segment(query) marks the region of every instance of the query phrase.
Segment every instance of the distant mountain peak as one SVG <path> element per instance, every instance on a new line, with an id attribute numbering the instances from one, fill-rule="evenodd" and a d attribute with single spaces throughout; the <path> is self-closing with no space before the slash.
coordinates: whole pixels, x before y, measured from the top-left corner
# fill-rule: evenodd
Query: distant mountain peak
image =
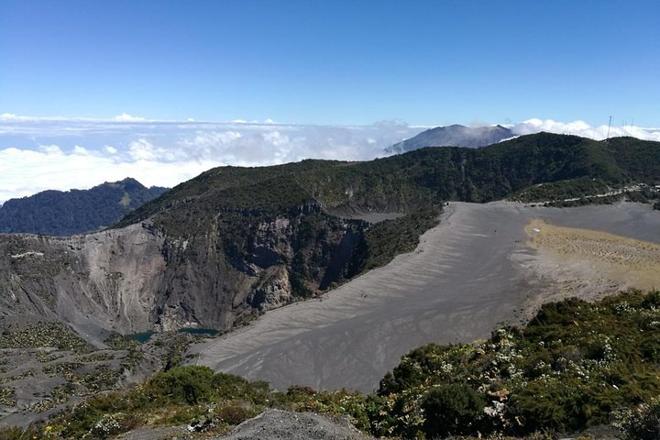
<path id="1" fill-rule="evenodd" d="M 515 134 L 508 128 L 501 125 L 474 127 L 470 127 L 458 124 L 453 124 L 448 126 L 442 126 L 429 129 L 424 131 L 413 137 L 393 145 L 387 148 L 385 152 L 392 153 L 401 153 L 429 146 L 452 146 L 476 148 L 490 145 L 515 136 Z"/>
<path id="2" fill-rule="evenodd" d="M 137 180 L 131 177 L 127 177 L 122 180 L 116 183 L 128 184 L 132 184 L 137 185 L 144 187 L 144 185 L 142 184 Z"/>
<path id="3" fill-rule="evenodd" d="M 126 191 L 143 191 L 148 189 L 147 187 L 137 180 L 131 177 L 127 177 L 122 180 L 114 182 L 107 182 L 98 186 L 109 185 L 119 188 L 123 188 Z"/>

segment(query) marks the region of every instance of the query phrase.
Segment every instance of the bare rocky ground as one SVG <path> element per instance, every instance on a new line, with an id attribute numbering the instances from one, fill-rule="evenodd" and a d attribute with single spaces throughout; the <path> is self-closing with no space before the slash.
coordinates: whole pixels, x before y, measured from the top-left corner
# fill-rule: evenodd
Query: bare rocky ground
<path id="1" fill-rule="evenodd" d="M 330 292 L 320 299 L 295 304 L 267 313 L 251 325 L 194 347 L 195 362 L 218 370 L 267 381 L 280 389 L 295 384 L 324 389 L 350 388 L 365 391 L 374 390 L 385 373 L 397 364 L 401 356 L 413 348 L 431 342 L 445 343 L 466 342 L 487 337 L 498 323 L 523 321 L 542 302 L 568 295 L 595 291 L 605 286 L 611 291 L 633 286 L 621 280 L 606 278 L 599 271 L 584 272 L 570 259 L 550 259 L 545 251 L 531 247 L 525 228 L 532 220 L 541 220 L 553 225 L 601 231 L 643 241 L 660 243 L 660 214 L 646 205 L 624 203 L 564 209 L 527 206 L 509 201 L 485 204 L 451 203 L 445 210 L 440 225 L 424 234 L 417 249 L 412 253 L 398 256 L 389 265 L 372 271 Z M 651 259 L 651 271 L 660 267 Z M 557 281 L 563 286 L 557 297 Z"/>
<path id="2" fill-rule="evenodd" d="M 119 381 L 122 374 L 121 364 L 126 352 L 102 350 L 87 354 L 80 354 L 70 351 L 64 351 L 50 348 L 36 349 L 5 349 L 0 351 L 4 360 L 0 377 L 0 385 L 3 389 L 11 390 L 11 398 L 4 400 L 0 406 L 0 418 L 3 424 L 12 425 L 23 425 L 30 422 L 37 413 L 45 417 L 61 408 L 63 404 L 76 402 L 80 397 L 96 390 L 110 388 Z"/>
<path id="3" fill-rule="evenodd" d="M 193 435 L 183 426 L 179 427 L 150 427 L 137 429 L 120 435 L 115 440 L 188 440 L 193 438 Z"/>
<path id="4" fill-rule="evenodd" d="M 345 420 L 331 420 L 326 417 L 311 413 L 296 413 L 271 409 L 252 419 L 247 420 L 239 425 L 228 435 L 216 439 L 219 440 L 260 440 L 264 439 L 277 440 L 365 440 L 369 439 Z"/>
<path id="5" fill-rule="evenodd" d="M 74 404 L 94 394 L 141 382 L 164 367 L 167 362 L 179 362 L 188 344 L 197 338 L 188 334 L 164 333 L 155 336 L 146 343 L 140 344 L 129 339 L 121 338 L 102 349 L 96 349 L 92 346 L 69 344 L 65 347 L 11 348 L 0 349 L 0 426 L 26 426 L 35 421 L 44 419 L 58 412 L 66 406 Z M 68 336 L 63 332 L 59 332 L 49 326 L 43 333 L 54 332 L 56 337 L 63 338 Z"/>
<path id="6" fill-rule="evenodd" d="M 308 412 L 293 412 L 274 409 L 269 409 L 257 416 L 247 420 L 237 426 L 230 432 L 221 436 L 208 433 L 191 433 L 184 427 L 152 428 L 142 428 L 118 436 L 115 440 L 181 440 L 188 439 L 221 440 L 368 440 L 372 438 L 365 435 L 358 430 L 346 419 L 334 419 Z"/>

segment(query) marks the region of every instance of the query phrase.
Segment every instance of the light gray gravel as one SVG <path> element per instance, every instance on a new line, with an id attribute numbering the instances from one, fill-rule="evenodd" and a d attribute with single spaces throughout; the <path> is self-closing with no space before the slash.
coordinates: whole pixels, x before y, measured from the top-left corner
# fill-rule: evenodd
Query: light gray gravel
<path id="1" fill-rule="evenodd" d="M 346 421 L 333 421 L 325 417 L 312 413 L 296 413 L 278 410 L 267 410 L 266 412 L 237 426 L 229 435 L 217 438 L 217 440 L 366 440 L 370 438 L 363 435 Z"/>

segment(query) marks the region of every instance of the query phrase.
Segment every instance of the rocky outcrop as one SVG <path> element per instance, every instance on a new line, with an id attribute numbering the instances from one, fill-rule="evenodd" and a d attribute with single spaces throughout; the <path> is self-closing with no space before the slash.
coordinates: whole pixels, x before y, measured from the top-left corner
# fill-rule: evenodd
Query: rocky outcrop
<path id="1" fill-rule="evenodd" d="M 167 331 L 188 327 L 228 329 L 244 318 L 316 294 L 334 282 L 350 277 L 350 259 L 365 225 L 360 221 L 343 220 L 317 212 L 303 212 L 273 217 L 244 215 L 231 221 L 232 229 L 221 223 L 226 219 L 221 212 L 204 232 L 185 236 L 169 236 L 148 221 L 117 229 L 92 234 L 61 238 L 27 235 L 0 235 L 0 322 L 7 323 L 50 319 L 68 322 L 89 341 L 99 344 L 109 331 L 127 334 L 150 330 Z"/>
<path id="2" fill-rule="evenodd" d="M 289 303 L 294 299 L 292 294 L 290 281 L 287 270 L 282 266 L 275 266 L 274 268 L 266 270 L 261 282 L 259 282 L 249 297 L 249 302 L 253 307 L 261 312 L 280 307 Z"/>
<path id="3" fill-rule="evenodd" d="M 15 316 L 26 322 L 32 319 L 61 319 L 73 325 L 79 333 L 91 340 L 98 340 L 102 335 L 102 330 L 113 330 L 128 333 L 151 328 L 150 313 L 162 283 L 166 262 L 161 252 L 166 238 L 146 224 L 139 224 L 122 229 L 65 238 L 46 237 L 33 235 L 0 235 L 0 319 L 11 322 Z"/>

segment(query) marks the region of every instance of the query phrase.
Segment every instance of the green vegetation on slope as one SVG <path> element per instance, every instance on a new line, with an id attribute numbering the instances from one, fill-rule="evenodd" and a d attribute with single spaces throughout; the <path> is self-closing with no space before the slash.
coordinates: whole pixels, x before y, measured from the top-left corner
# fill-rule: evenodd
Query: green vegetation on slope
<path id="1" fill-rule="evenodd" d="M 334 184 L 331 175 L 323 177 L 322 167 L 337 168 L 339 174 L 353 170 L 351 166 L 336 162 L 306 161 L 297 164 L 252 169 L 221 168 L 207 172 L 129 215 L 121 224 L 134 223 L 157 206 L 165 206 L 153 218 L 153 223 L 169 237 L 182 237 L 197 245 L 203 241 L 210 243 L 199 248 L 211 247 L 219 250 L 219 261 L 236 271 L 250 274 L 253 267 L 264 269 L 276 265 L 285 265 L 293 296 L 299 298 L 307 298 L 355 276 L 363 271 L 389 262 L 396 254 L 413 250 L 418 242 L 418 236 L 436 223 L 438 211 L 430 197 L 420 198 L 408 189 L 396 190 L 394 180 L 387 185 L 389 189 L 381 194 L 375 188 L 369 200 L 354 200 L 354 207 L 410 212 L 403 218 L 374 225 L 358 220 L 343 219 L 326 212 L 326 203 L 318 201 L 334 199 L 347 190 Z M 321 198 L 311 179 L 313 175 L 318 181 L 328 181 Z M 295 168 L 310 174 L 291 174 Z M 192 258 L 200 256 L 200 250 Z M 369 192 L 366 187 L 361 193 Z"/>
<path id="2" fill-rule="evenodd" d="M 525 189 L 514 195 L 513 199 L 523 202 L 540 202 L 553 201 L 577 198 L 587 195 L 603 194 L 610 191 L 610 187 L 601 179 L 582 178 L 539 184 Z"/>
<path id="3" fill-rule="evenodd" d="M 430 207 L 426 209 L 421 209 L 412 213 L 396 219 L 388 220 L 378 223 L 369 227 L 364 234 L 364 239 L 355 257 L 358 262 L 358 273 L 382 266 L 390 262 L 397 254 L 413 251 L 419 243 L 419 237 L 427 230 L 437 225 L 441 209 L 437 207 Z"/>
<path id="4" fill-rule="evenodd" d="M 323 209 L 349 207 L 386 212 L 408 212 L 447 200 L 483 202 L 506 197 L 537 184 L 580 179 L 585 182 L 594 178 L 607 185 L 618 185 L 629 182 L 660 183 L 660 143 L 628 138 L 617 138 L 601 142 L 574 136 L 540 133 L 521 137 L 480 149 L 458 148 L 427 148 L 386 158 L 365 162 L 346 162 L 311 160 L 271 167 L 249 168 L 223 167 L 209 170 L 196 178 L 182 184 L 127 216 L 119 225 L 124 225 L 154 217 L 156 224 L 175 235 L 196 230 L 185 229 L 181 222 L 186 219 L 178 210 L 190 211 L 187 220 L 200 225 L 220 212 L 247 210 L 264 213 L 279 213 L 311 204 Z"/>
<path id="5" fill-rule="evenodd" d="M 52 321 L 50 322 L 41 322 L 14 329 L 10 328 L 5 328 L 0 335 L 0 349 L 17 348 L 26 349 L 44 347 L 54 347 L 60 350 L 70 350 L 79 353 L 90 352 L 91 346 L 74 331 L 70 327 L 60 322 Z"/>
<path id="6" fill-rule="evenodd" d="M 592 425 L 611 423 L 614 410 L 649 402 L 660 394 L 660 291 L 645 295 L 632 291 L 591 304 L 575 299 L 543 306 L 535 318 L 523 329 L 501 328 L 486 342 L 474 345 L 439 346 L 431 344 L 411 352 L 394 371 L 383 379 L 378 393 L 391 410 L 380 422 L 385 432 L 410 436 L 420 431 L 428 435 L 449 433 L 470 434 L 498 431 L 521 435 L 539 429 L 566 432 L 578 431 Z M 428 405 L 432 390 L 447 390 L 457 386 L 464 387 L 475 396 L 467 403 L 447 392 L 439 404 L 437 395 L 432 402 L 436 412 L 470 413 L 471 426 L 446 424 L 442 433 L 426 424 L 429 417 Z"/>
<path id="7" fill-rule="evenodd" d="M 657 439 L 660 386 L 660 292 L 648 293 L 628 292 L 593 304 L 574 299 L 545 305 L 525 328 L 499 328 L 488 341 L 457 345 L 426 345 L 407 354 L 395 369 L 383 379 L 377 394 L 367 395 L 345 391 L 317 392 L 307 388 L 293 387 L 286 392 L 276 392 L 263 382 L 253 382 L 200 367 L 180 367 L 158 374 L 143 385 L 124 391 L 97 396 L 54 418 L 33 432 L 35 438 L 80 438 L 85 435 L 102 438 L 145 425 L 167 426 L 195 422 L 208 425 L 211 430 L 222 432 L 269 407 L 347 416 L 362 430 L 377 436 L 412 438 L 431 438 L 455 435 L 504 434 L 518 436 L 535 432 L 574 432 L 594 425 L 615 424 L 633 439 Z"/>

